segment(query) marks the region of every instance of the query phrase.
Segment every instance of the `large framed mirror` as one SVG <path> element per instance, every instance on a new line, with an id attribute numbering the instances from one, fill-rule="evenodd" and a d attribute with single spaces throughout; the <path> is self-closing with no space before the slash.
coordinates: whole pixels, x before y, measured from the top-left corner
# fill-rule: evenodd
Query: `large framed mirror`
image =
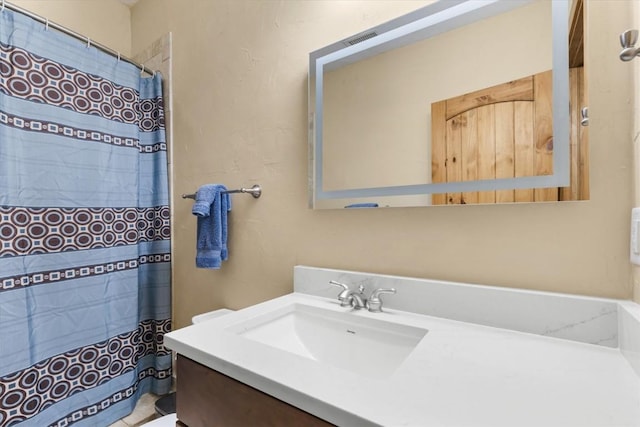
<path id="1" fill-rule="evenodd" d="M 577 158 L 577 112 L 583 103 L 576 97 L 582 93 L 583 73 L 569 70 L 569 42 L 570 15 L 581 13 L 570 0 L 521 0 L 499 1 L 440 0 L 399 18 L 316 51 L 310 54 L 309 83 L 310 205 L 314 208 L 423 206 L 447 204 L 498 203 L 533 201 L 572 200 L 588 198 L 588 163 Z"/>

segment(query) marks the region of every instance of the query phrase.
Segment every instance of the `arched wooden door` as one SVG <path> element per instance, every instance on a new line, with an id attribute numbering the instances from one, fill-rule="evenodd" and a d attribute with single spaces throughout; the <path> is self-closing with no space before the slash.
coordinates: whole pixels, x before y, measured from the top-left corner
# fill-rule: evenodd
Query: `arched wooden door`
<path id="1" fill-rule="evenodd" d="M 432 104 L 432 179 L 434 183 L 544 175 L 553 173 L 553 130 L 551 84 L 552 75 L 549 71 Z M 558 188 L 545 189 L 507 190 L 479 192 L 452 193 L 433 195 L 433 204 L 456 204 L 495 203 L 558 200 Z"/>
<path id="2" fill-rule="evenodd" d="M 552 73 L 548 71 L 475 92 L 437 102 L 432 104 L 432 182 L 436 183 L 546 175 L 553 172 Z M 580 126 L 579 111 L 583 103 L 583 67 L 570 68 L 570 116 L 572 121 L 570 139 L 571 173 L 571 186 L 566 188 L 552 188 L 437 194 L 432 195 L 432 204 L 460 204 L 576 200 L 589 199 L 588 170 L 588 152 L 586 131 Z"/>

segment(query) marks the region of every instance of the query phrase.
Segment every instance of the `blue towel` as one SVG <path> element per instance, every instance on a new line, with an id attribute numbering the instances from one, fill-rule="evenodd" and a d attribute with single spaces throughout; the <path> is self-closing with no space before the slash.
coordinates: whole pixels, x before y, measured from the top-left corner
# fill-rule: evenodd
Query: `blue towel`
<path id="1" fill-rule="evenodd" d="M 192 208 L 192 213 L 197 216 L 197 244 L 196 267 L 201 268 L 220 269 L 222 261 L 228 259 L 227 239 L 228 233 L 228 227 L 227 214 L 231 209 L 231 200 L 228 193 L 221 193 L 226 191 L 226 187 L 220 184 L 202 185 L 198 190 L 196 194 L 196 200 Z"/>
<path id="2" fill-rule="evenodd" d="M 351 204 L 344 207 L 346 208 L 377 208 L 379 204 L 375 203 L 354 203 L 356 204 Z"/>

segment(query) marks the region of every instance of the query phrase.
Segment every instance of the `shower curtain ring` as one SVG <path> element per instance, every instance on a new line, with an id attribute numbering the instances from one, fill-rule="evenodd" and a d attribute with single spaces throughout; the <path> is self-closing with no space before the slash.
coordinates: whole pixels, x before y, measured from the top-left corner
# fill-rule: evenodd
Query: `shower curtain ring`
<path id="1" fill-rule="evenodd" d="M 145 71 L 145 67 L 143 63 L 141 66 L 141 74 L 140 72 L 141 77 L 142 77 Z"/>
<path id="2" fill-rule="evenodd" d="M 117 62 L 119 63 L 121 59 L 121 55 L 120 52 L 117 52 Z"/>
<path id="3" fill-rule="evenodd" d="M 46 18 L 45 25 L 45 31 L 48 31 L 49 29 L 49 20 L 50 19 Z"/>
<path id="4" fill-rule="evenodd" d="M 91 40 L 88 36 L 87 38 L 87 48 L 90 48 L 91 46 Z"/>
<path id="5" fill-rule="evenodd" d="M 0 13 L 4 12 L 5 6 L 5 0 L 2 0 L 2 1 L 0 9 Z"/>

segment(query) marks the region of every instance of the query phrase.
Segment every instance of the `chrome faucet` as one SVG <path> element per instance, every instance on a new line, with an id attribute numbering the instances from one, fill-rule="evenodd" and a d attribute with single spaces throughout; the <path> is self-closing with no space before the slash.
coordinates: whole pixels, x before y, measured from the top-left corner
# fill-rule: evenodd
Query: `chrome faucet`
<path id="1" fill-rule="evenodd" d="M 365 289 L 363 285 L 359 285 L 358 290 L 351 290 L 348 285 L 332 280 L 328 284 L 341 287 L 343 291 L 338 295 L 338 299 L 341 303 L 341 307 L 351 307 L 355 309 L 367 308 L 371 312 L 382 312 L 382 301 L 380 297 L 381 294 L 388 293 L 395 294 L 396 290 L 392 288 L 385 289 L 381 288 L 374 290 L 368 299 L 364 297 L 364 291 Z"/>

